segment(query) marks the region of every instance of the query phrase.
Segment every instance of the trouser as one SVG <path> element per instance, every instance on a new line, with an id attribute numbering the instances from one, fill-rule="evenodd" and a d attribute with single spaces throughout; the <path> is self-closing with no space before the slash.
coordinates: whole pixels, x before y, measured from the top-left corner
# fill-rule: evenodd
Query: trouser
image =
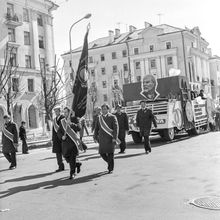
<path id="1" fill-rule="evenodd" d="M 114 153 L 107 153 L 103 154 L 100 154 L 104 161 L 106 161 L 108 164 L 108 169 L 109 171 L 113 171 L 114 167 Z"/>
<path id="2" fill-rule="evenodd" d="M 151 146 L 150 142 L 149 135 L 145 135 L 144 138 L 144 145 L 145 151 L 150 151 L 151 153 Z"/>
<path id="3" fill-rule="evenodd" d="M 126 148 L 125 135 L 119 135 L 118 137 L 121 142 L 119 146 L 120 147 L 120 151 L 123 152 L 124 152 Z"/>
<path id="4" fill-rule="evenodd" d="M 57 163 L 60 169 L 64 169 L 64 165 L 62 157 L 62 153 L 56 153 Z"/>
<path id="5" fill-rule="evenodd" d="M 76 166 L 76 154 L 74 154 L 73 150 L 70 154 L 69 158 L 69 162 L 68 160 L 70 168 L 70 172 L 73 174 L 75 174 Z"/>
<path id="6" fill-rule="evenodd" d="M 28 152 L 28 148 L 27 144 L 26 139 L 22 139 L 22 153 L 27 153 Z"/>
<path id="7" fill-rule="evenodd" d="M 16 166 L 17 165 L 16 160 L 16 153 L 14 152 L 10 152 L 12 153 L 4 153 L 5 158 L 9 161 L 9 164 L 10 162 L 12 166 Z"/>

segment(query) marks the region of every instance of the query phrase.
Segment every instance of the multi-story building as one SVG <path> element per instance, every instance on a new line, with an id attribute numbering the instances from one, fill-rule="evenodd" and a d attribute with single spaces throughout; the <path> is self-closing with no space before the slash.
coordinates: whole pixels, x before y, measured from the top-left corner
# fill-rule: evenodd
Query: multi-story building
<path id="1" fill-rule="evenodd" d="M 97 95 L 94 105 L 100 105 L 104 102 L 114 106 L 114 103 L 119 101 L 121 93 L 120 89 L 124 83 L 140 81 L 144 75 L 152 74 L 158 78 L 171 76 L 175 74 L 181 74 L 187 76 L 193 90 L 204 89 L 206 93 L 211 93 L 209 65 L 209 54 L 208 43 L 205 39 L 201 37 L 201 33 L 198 27 L 191 29 L 187 28 L 183 29 L 164 24 L 155 26 L 145 22 L 145 28 L 139 30 L 132 26 L 129 26 L 129 32 L 120 34 L 120 30 L 110 31 L 108 36 L 101 38 L 89 43 L 89 69 L 90 75 L 89 80 L 90 94 L 88 98 L 91 100 L 91 92 L 94 87 Z M 81 47 L 72 51 L 73 64 L 75 70 L 77 67 L 81 51 Z M 70 72 L 69 65 L 70 51 L 62 55 L 66 65 L 65 70 L 66 74 Z"/>
<path id="2" fill-rule="evenodd" d="M 5 59 L 5 54 L 10 50 L 10 60 L 9 64 L 16 70 L 7 84 L 12 87 L 12 93 L 17 91 L 17 96 L 12 101 L 12 113 L 14 121 L 20 124 L 21 120 L 26 121 L 28 128 L 37 128 L 41 126 L 41 113 L 38 100 L 39 100 L 39 94 L 41 91 L 41 77 L 40 70 L 45 66 L 49 67 L 54 66 L 54 58 L 55 54 L 54 50 L 53 29 L 53 22 L 52 11 L 57 9 L 58 6 L 49 0 L 0 0 L 1 9 L 0 14 L 0 64 L 2 69 Z M 6 113 L 6 101 L 2 95 L 0 101 L 0 120 L 2 120 L 2 116 Z"/>
<path id="3" fill-rule="evenodd" d="M 218 56 L 213 56 L 209 59 L 210 65 L 210 75 L 211 79 L 212 95 L 213 99 L 216 99 L 218 102 L 219 104 L 220 98 L 220 57 Z"/>

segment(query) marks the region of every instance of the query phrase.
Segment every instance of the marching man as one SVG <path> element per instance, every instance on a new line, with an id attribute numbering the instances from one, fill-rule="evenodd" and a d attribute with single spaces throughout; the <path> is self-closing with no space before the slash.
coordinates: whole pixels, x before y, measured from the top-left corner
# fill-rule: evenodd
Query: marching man
<path id="1" fill-rule="evenodd" d="M 15 169 L 17 165 L 16 160 L 16 155 L 18 144 L 18 134 L 16 126 L 16 124 L 12 122 L 9 115 L 5 115 L 3 118 L 5 122 L 5 123 L 2 130 L 2 142 L 3 148 L 2 146 L 2 151 L 5 157 L 11 164 L 9 168 L 10 169 Z"/>
<path id="2" fill-rule="evenodd" d="M 117 139 L 118 135 L 118 129 L 119 131 L 117 119 L 113 114 L 109 113 L 109 107 L 106 103 L 101 106 L 102 111 L 102 115 L 99 116 L 97 121 L 96 122 L 94 134 L 94 140 L 99 143 L 99 153 L 103 160 L 107 162 L 108 164 L 108 171 L 109 175 L 113 171 L 114 167 L 114 154 L 116 143 L 117 140 L 118 144 L 121 142 Z"/>

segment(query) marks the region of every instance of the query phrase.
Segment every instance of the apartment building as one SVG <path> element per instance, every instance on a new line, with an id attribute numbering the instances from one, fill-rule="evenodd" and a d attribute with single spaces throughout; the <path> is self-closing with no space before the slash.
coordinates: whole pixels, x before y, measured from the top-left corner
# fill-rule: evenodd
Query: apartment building
<path id="1" fill-rule="evenodd" d="M 2 69 L 5 59 L 5 54 L 9 51 L 11 52 L 10 57 L 10 65 L 16 70 L 13 74 L 11 80 L 7 85 L 12 87 L 12 92 L 17 92 L 17 96 L 12 101 L 11 111 L 13 116 L 13 120 L 19 125 L 22 120 L 26 121 L 27 127 L 30 128 L 37 128 L 41 127 L 42 120 L 42 109 L 39 105 L 39 101 L 41 89 L 41 79 L 40 70 L 46 66 L 48 75 L 50 73 L 49 68 L 54 65 L 54 58 L 55 54 L 54 50 L 53 27 L 53 22 L 52 11 L 57 9 L 59 7 L 50 0 L 0 0 L 1 9 L 0 12 L 0 20 L 2 21 L 0 24 L 0 64 Z M 0 120 L 2 120 L 2 116 L 7 112 L 6 101 L 1 94 L 0 101 Z"/>
<path id="2" fill-rule="evenodd" d="M 98 106 L 105 102 L 113 106 L 117 103 L 124 100 L 121 94 L 122 85 L 126 83 L 141 81 L 144 75 L 151 74 L 158 78 L 166 77 L 178 74 L 187 76 L 193 90 L 197 90 L 204 89 L 206 93 L 211 93 L 209 64 L 210 50 L 208 47 L 208 42 L 202 37 L 198 26 L 191 29 L 188 28 L 182 29 L 165 24 L 154 26 L 146 22 L 143 29 L 137 29 L 133 26 L 129 26 L 129 32 L 121 34 L 118 28 L 114 32 L 110 30 L 107 37 L 100 38 L 89 43 L 89 73 L 90 71 L 89 84 L 90 92 L 88 96 L 89 103 L 88 104 L 89 111 L 91 112 L 91 107 Z M 72 64 L 76 70 L 81 52 L 81 47 L 72 51 Z M 68 52 L 62 55 L 66 65 L 65 71 L 68 75 L 70 71 L 69 67 L 70 53 Z M 93 99 L 94 93 L 97 98 Z M 94 104 L 90 104 L 92 99 Z"/>

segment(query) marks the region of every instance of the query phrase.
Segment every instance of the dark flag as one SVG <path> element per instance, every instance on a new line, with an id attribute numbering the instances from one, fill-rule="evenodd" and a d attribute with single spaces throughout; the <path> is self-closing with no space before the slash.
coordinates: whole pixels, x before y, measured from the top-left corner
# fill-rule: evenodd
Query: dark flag
<path id="1" fill-rule="evenodd" d="M 74 84 L 73 89 L 74 98 L 73 96 L 72 110 L 76 113 L 75 114 L 76 117 L 80 117 L 84 116 L 86 111 L 87 98 L 88 84 L 87 86 L 88 74 L 88 39 L 89 27 L 88 25 L 87 31 L 84 38 L 84 43 L 78 67 Z"/>

